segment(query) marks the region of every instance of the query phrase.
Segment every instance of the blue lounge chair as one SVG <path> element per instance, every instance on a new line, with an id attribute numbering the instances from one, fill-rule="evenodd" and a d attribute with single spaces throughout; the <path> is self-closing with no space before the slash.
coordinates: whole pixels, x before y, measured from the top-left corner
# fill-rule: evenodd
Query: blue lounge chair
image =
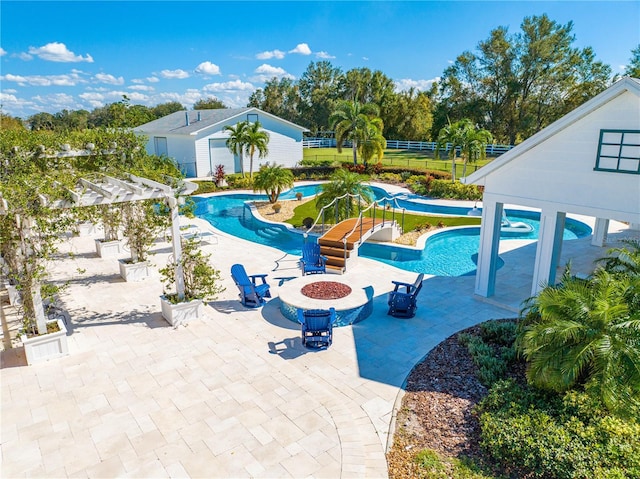
<path id="1" fill-rule="evenodd" d="M 269 298 L 271 297 L 269 284 L 266 281 L 267 274 L 261 274 L 248 276 L 243 265 L 239 264 L 234 264 L 231 268 L 231 274 L 234 281 L 240 292 L 240 300 L 245 307 L 261 307 L 265 302 L 265 297 Z M 262 280 L 259 283 L 258 279 Z"/>
<path id="2" fill-rule="evenodd" d="M 333 307 L 328 310 L 307 310 L 297 309 L 298 321 L 301 325 L 302 333 L 302 343 L 305 347 L 315 349 L 320 349 L 329 347 L 332 342 L 332 329 L 336 319 L 336 313 Z"/>
<path id="3" fill-rule="evenodd" d="M 392 281 L 395 285 L 394 291 L 389 293 L 388 304 L 389 307 L 388 314 L 397 317 L 409 318 L 414 316 L 417 306 L 416 302 L 417 296 L 421 289 L 424 275 L 422 272 L 413 284 L 396 281 Z"/>
<path id="4" fill-rule="evenodd" d="M 302 275 L 313 274 L 326 273 L 326 267 L 327 257 L 320 255 L 320 245 L 316 243 L 304 243 L 302 250 L 302 257 L 300 261 L 300 266 L 302 270 Z"/>

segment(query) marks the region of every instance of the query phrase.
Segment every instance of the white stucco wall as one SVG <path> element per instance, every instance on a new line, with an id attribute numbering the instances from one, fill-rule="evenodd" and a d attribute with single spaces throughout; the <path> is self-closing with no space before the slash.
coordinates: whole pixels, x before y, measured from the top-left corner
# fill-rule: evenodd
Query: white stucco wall
<path id="1" fill-rule="evenodd" d="M 529 150 L 524 152 L 484 178 L 485 190 L 485 200 L 494 199 L 502 202 L 541 208 L 548 204 L 564 205 L 559 210 L 564 211 L 637 223 L 640 219 L 640 175 L 612 172 L 594 171 L 601 129 L 640 130 L 640 97 L 627 91 Z"/>

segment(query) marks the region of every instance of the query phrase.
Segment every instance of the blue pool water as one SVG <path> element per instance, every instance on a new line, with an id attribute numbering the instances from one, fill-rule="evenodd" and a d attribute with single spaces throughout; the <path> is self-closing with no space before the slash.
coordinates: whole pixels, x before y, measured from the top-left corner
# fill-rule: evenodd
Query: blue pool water
<path id="1" fill-rule="evenodd" d="M 445 231 L 430 236 L 423 250 L 370 243 L 364 243 L 359 250 L 360 256 L 371 258 L 406 270 L 442 276 L 457 276 L 473 274 L 476 268 L 474 260 L 479 247 L 479 227 Z M 250 194 L 226 194 L 206 198 L 194 197 L 197 216 L 206 220 L 219 230 L 240 238 L 276 248 L 292 255 L 300 255 L 304 238 L 302 234 L 293 232 L 284 226 L 264 222 L 255 218 L 244 202 L 250 200 L 267 200 L 266 195 Z M 420 198 L 414 195 L 395 195 L 399 205 L 409 210 L 442 214 L 466 215 L 470 208 L 437 206 L 410 200 Z M 503 233 L 501 239 L 534 239 L 538 237 L 539 221 L 539 213 L 519 210 L 506 210 L 509 220 L 522 222 L 532 225 L 533 231 L 523 234 Z M 563 239 L 573 239 L 586 236 L 591 234 L 591 227 L 567 217 Z M 314 196 L 319 190 L 321 185 L 305 185 L 296 187 L 283 193 L 279 198 L 286 199 L 294 199 L 297 192 L 302 192 L 304 197 Z M 382 188 L 372 187 L 373 195 L 377 199 L 391 196 Z"/>

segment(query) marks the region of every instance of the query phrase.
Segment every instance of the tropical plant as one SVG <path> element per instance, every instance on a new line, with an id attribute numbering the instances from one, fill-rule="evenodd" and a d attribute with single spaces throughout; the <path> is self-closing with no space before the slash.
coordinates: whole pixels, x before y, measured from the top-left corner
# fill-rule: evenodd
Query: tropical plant
<path id="1" fill-rule="evenodd" d="M 600 398 L 609 410 L 622 412 L 640 404 L 640 276 L 616 276 L 600 267 L 588 281 L 572 276 L 568 267 L 559 286 L 547 286 L 536 296 L 526 301 L 524 310 L 525 320 L 518 334 L 517 347 L 528 362 L 527 377 L 532 384 L 541 388 L 560 392 L 579 387 Z"/>
<path id="2" fill-rule="evenodd" d="M 323 184 L 321 193 L 317 197 L 315 205 L 318 211 L 327 206 L 336 200 L 335 207 L 333 211 L 336 221 L 340 221 L 348 218 L 356 212 L 358 204 L 362 204 L 365 206 L 371 202 L 373 197 L 371 189 L 363 183 L 363 177 L 359 174 L 350 172 L 344 169 L 338 169 L 332 176 L 330 182 Z"/>
<path id="3" fill-rule="evenodd" d="M 366 118 L 362 127 L 359 131 L 358 150 L 366 167 L 373 156 L 377 157 L 379 163 L 381 162 L 386 146 L 386 140 L 382 134 L 383 126 L 381 118 Z"/>
<path id="4" fill-rule="evenodd" d="M 472 124 L 472 128 L 464 129 L 463 145 L 461 149 L 461 153 L 463 158 L 463 172 L 462 177 L 466 176 L 467 163 L 474 163 L 478 160 L 482 160 L 486 159 L 486 146 L 491 143 L 493 139 L 491 134 L 489 131 L 482 129 L 476 129 Z"/>
<path id="5" fill-rule="evenodd" d="M 252 123 L 246 128 L 244 141 L 245 151 L 250 155 L 250 178 L 253 178 L 253 158 L 256 151 L 258 152 L 259 159 L 268 156 L 268 145 L 270 136 L 268 132 L 262 129 L 262 124 L 258 121 Z"/>
<path id="6" fill-rule="evenodd" d="M 160 215 L 155 201 L 151 200 L 138 201 L 123 203 L 121 207 L 123 216 L 122 226 L 124 235 L 131 252 L 131 262 L 136 263 L 146 261 L 151 247 L 160 234 L 169 226 L 169 217 Z"/>
<path id="7" fill-rule="evenodd" d="M 243 177 L 245 176 L 243 154 L 246 143 L 246 131 L 248 127 L 248 121 L 242 121 L 233 126 L 229 125 L 224 126 L 222 131 L 228 132 L 229 136 L 225 143 L 231 153 L 240 158 L 241 172 Z"/>
<path id="8" fill-rule="evenodd" d="M 165 267 L 159 270 L 164 283 L 165 297 L 171 303 L 187 302 L 194 299 L 215 300 L 218 294 L 226 289 L 220 285 L 221 279 L 220 271 L 209 264 L 210 254 L 204 254 L 199 247 L 199 241 L 194 238 L 182 241 L 182 252 L 179 263 L 172 257 Z M 184 297 L 178 297 L 177 292 L 170 294 L 166 291 L 175 287 L 175 271 L 178 265 L 182 267 L 184 282 Z"/>
<path id="9" fill-rule="evenodd" d="M 640 276 L 640 240 L 628 238 L 620 241 L 627 246 L 611 248 L 607 250 L 608 257 L 602 258 L 598 260 L 606 270 L 615 273 L 627 274 Z"/>
<path id="10" fill-rule="evenodd" d="M 289 169 L 285 169 L 280 165 L 274 163 L 271 165 L 267 164 L 262 166 L 256 174 L 253 183 L 254 191 L 265 191 L 269 198 L 269 202 L 273 204 L 277 202 L 279 195 L 286 189 L 292 188 L 294 184 L 294 178 L 292 173 Z"/>
<path id="11" fill-rule="evenodd" d="M 357 165 L 358 140 L 361 135 L 361 131 L 367 125 L 367 120 L 378 117 L 379 113 L 379 109 L 376 105 L 368 103 L 363 105 L 357 101 L 343 100 L 337 103 L 336 108 L 329 118 L 330 125 L 335 130 L 336 141 L 338 153 L 341 153 L 344 141 L 350 140 L 352 144 L 353 158 L 354 165 Z"/>
<path id="12" fill-rule="evenodd" d="M 224 181 L 225 181 L 225 170 L 224 165 L 220 164 L 219 164 L 215 166 L 214 177 L 215 181 L 218 186 L 222 186 Z"/>
<path id="13" fill-rule="evenodd" d="M 435 158 L 439 159 L 441 150 L 446 150 L 448 158 L 452 163 L 451 169 L 452 175 L 452 182 L 456 182 L 456 158 L 459 149 L 461 149 L 464 144 L 464 129 L 469 127 L 472 121 L 465 119 L 453 124 L 449 121 L 447 126 L 443 127 L 440 131 L 438 136 L 436 145 Z"/>

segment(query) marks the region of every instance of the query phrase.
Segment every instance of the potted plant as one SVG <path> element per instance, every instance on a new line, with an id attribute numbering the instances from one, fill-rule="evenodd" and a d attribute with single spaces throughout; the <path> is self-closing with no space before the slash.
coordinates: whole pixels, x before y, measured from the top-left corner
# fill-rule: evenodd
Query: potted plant
<path id="1" fill-rule="evenodd" d="M 282 206 L 279 202 L 277 202 L 272 205 L 272 208 L 277 215 L 281 210 Z"/>
<path id="2" fill-rule="evenodd" d="M 163 280 L 165 290 L 161 300 L 162 315 L 172 326 L 176 327 L 200 316 L 203 300 L 215 300 L 218 294 L 226 289 L 220 285 L 220 271 L 211 266 L 208 261 L 211 255 L 203 253 L 199 247 L 199 241 L 194 238 L 182 241 L 182 253 L 178 263 L 172 257 L 167 265 L 159 271 Z M 176 270 L 181 267 L 184 280 L 184 294 L 181 298 L 177 292 L 171 293 L 167 291 L 174 288 L 176 283 Z"/>
<path id="3" fill-rule="evenodd" d="M 301 201 L 303 197 L 303 193 L 299 191 L 297 191 L 295 196 L 298 201 Z"/>
<path id="4" fill-rule="evenodd" d="M 168 218 L 159 214 L 159 209 L 153 200 L 149 200 L 124 203 L 122 207 L 122 224 L 125 241 L 131 252 L 131 259 L 119 260 L 121 276 L 127 281 L 140 281 L 145 279 L 149 274 L 147 258 L 151 247 L 159 236 L 168 226 Z"/>
<path id="5" fill-rule="evenodd" d="M 224 187 L 228 186 L 228 185 L 225 179 L 225 174 L 224 165 L 220 164 L 218 164 L 215 168 L 214 176 L 215 182 L 218 187 Z"/>
<path id="6" fill-rule="evenodd" d="M 99 205 L 92 213 L 96 215 L 102 223 L 104 231 L 104 238 L 95 239 L 96 251 L 99 257 L 109 257 L 118 256 L 122 251 L 122 245 L 119 236 L 119 232 L 122 222 L 122 210 L 116 205 Z"/>

